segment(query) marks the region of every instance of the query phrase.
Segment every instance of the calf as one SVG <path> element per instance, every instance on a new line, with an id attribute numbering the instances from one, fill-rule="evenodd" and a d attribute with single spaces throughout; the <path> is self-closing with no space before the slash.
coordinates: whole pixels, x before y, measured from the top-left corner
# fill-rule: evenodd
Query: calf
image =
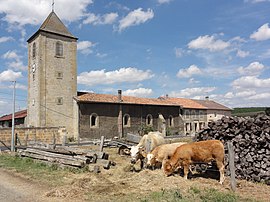
<path id="1" fill-rule="evenodd" d="M 163 166 L 164 162 L 173 155 L 177 147 L 181 146 L 182 145 L 187 143 L 182 142 L 178 142 L 176 143 L 166 144 L 160 145 L 153 149 L 151 152 L 147 154 L 147 164 L 148 168 L 149 166 L 156 167 L 158 163 L 159 164 L 161 163 L 163 168 Z"/>
<path id="2" fill-rule="evenodd" d="M 213 160 L 215 160 L 220 173 L 220 183 L 221 185 L 224 181 L 224 155 L 225 157 L 224 147 L 221 141 L 217 140 L 206 140 L 208 141 L 203 141 L 186 144 L 182 145 L 176 149 L 174 153 L 171 158 L 165 162 L 163 168 L 165 175 L 169 176 L 170 175 L 174 172 L 176 168 L 180 166 L 184 168 L 184 178 L 187 179 L 190 164 L 198 162 L 208 163 L 212 161 Z"/>

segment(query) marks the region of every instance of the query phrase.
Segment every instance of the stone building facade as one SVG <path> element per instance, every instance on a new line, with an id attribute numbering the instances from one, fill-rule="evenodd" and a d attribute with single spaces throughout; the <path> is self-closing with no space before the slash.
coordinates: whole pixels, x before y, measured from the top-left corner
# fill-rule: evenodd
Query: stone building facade
<path id="1" fill-rule="evenodd" d="M 118 95 L 109 95 L 103 94 L 87 93 L 77 97 L 76 100 L 78 104 L 79 113 L 78 122 L 79 138 L 98 138 L 102 135 L 107 138 L 118 137 L 125 137 L 127 133 L 138 134 L 142 134 L 146 130 L 150 130 L 159 131 L 165 135 L 173 135 L 183 133 L 184 125 L 183 119 L 179 114 L 182 110 L 181 106 L 173 103 L 158 99 L 142 98 L 127 96 L 121 96 L 120 91 Z"/>
<path id="2" fill-rule="evenodd" d="M 51 12 L 37 32 L 28 39 L 28 117 L 28 126 L 39 127 L 44 127 L 65 126 L 69 134 L 73 134 L 74 130 L 73 124 L 74 118 L 74 108 L 73 97 L 77 95 L 77 66 L 76 62 L 77 46 L 77 38 L 72 35 L 54 12 Z"/>
<path id="3" fill-rule="evenodd" d="M 181 98 L 160 97 L 155 99 L 151 98 L 141 98 L 122 95 L 120 90 L 117 95 L 109 95 L 90 93 L 81 93 L 77 92 L 77 38 L 71 34 L 54 12 L 52 11 L 36 33 L 31 36 L 28 40 L 28 94 L 27 127 L 65 127 L 69 137 L 73 137 L 76 139 L 93 139 L 99 138 L 103 135 L 107 138 L 116 137 L 124 137 L 128 133 L 139 134 L 146 129 L 157 130 L 161 132 L 165 135 L 186 134 L 194 134 L 201 129 L 209 122 L 226 115 L 230 115 L 231 110 L 228 108 L 212 101 L 203 101 Z"/>

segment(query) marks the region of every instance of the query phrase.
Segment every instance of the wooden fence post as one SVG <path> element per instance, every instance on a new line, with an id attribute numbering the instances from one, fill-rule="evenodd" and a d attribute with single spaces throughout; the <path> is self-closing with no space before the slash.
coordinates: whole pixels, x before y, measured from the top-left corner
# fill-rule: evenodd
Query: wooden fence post
<path id="1" fill-rule="evenodd" d="M 101 153 L 103 151 L 104 141 L 104 136 L 101 136 L 100 150 Z"/>
<path id="2" fill-rule="evenodd" d="M 230 178 L 231 187 L 234 192 L 236 189 L 236 182 L 235 173 L 234 158 L 234 153 L 233 144 L 230 142 L 228 142 L 227 145 L 228 146 L 229 162 Z"/>

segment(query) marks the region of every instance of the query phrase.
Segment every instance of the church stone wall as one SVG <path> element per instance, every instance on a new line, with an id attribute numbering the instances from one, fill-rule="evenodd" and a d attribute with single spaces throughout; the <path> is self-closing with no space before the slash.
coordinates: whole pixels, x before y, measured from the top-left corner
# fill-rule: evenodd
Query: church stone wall
<path id="1" fill-rule="evenodd" d="M 29 81 L 28 98 L 28 125 L 37 127 L 41 126 L 54 127 L 63 126 L 67 128 L 68 136 L 74 136 L 74 129 L 73 125 L 74 123 L 73 97 L 77 95 L 77 66 L 76 58 L 77 44 L 75 39 L 71 39 L 46 33 L 38 35 L 29 45 L 29 63 L 28 67 L 29 73 L 28 77 Z M 63 56 L 59 57 L 55 55 L 55 46 L 57 41 L 60 41 L 63 45 Z M 37 45 L 37 55 L 34 59 L 31 55 L 32 46 L 35 41 Z M 31 69 L 34 62 L 36 65 L 36 70 L 34 74 Z M 62 98 L 62 103 L 57 102 Z"/>
<path id="2" fill-rule="evenodd" d="M 118 117 L 120 108 L 120 104 L 98 103 L 79 103 L 79 137 L 82 139 L 99 139 L 103 134 L 106 138 L 119 137 L 118 121 Z M 127 133 L 139 134 L 140 130 L 146 126 L 146 118 L 148 114 L 151 114 L 153 118 L 153 123 L 152 127 L 154 131 L 159 129 L 159 114 L 162 114 L 166 120 L 167 130 L 172 135 L 176 133 L 182 133 L 184 129 L 184 125 L 182 120 L 179 115 L 179 107 L 167 106 L 136 105 L 128 105 L 122 104 L 122 114 L 123 116 L 127 114 L 130 116 L 130 126 L 123 126 L 123 134 L 124 138 Z M 98 127 L 90 128 L 90 120 L 91 114 L 96 114 L 98 117 Z M 169 127 L 169 116 L 172 116 L 174 122 L 173 126 Z"/>

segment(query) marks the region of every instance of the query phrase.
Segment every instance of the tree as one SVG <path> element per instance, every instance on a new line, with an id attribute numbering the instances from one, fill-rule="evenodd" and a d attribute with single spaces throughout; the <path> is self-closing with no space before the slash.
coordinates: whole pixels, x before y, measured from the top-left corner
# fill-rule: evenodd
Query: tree
<path id="1" fill-rule="evenodd" d="M 267 107 L 265 110 L 266 115 L 270 116 L 270 107 Z"/>

